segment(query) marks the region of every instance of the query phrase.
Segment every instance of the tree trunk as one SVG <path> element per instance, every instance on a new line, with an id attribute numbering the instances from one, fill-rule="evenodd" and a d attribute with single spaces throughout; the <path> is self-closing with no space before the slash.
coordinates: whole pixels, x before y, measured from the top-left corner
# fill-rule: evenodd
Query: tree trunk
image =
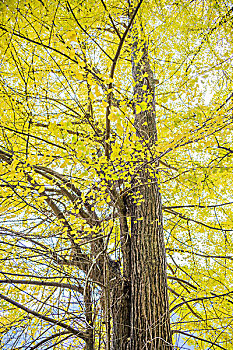
<path id="1" fill-rule="evenodd" d="M 112 350 L 128 350 L 130 343 L 130 329 L 131 331 L 130 322 L 130 318 L 131 304 L 130 300 L 131 296 L 130 289 L 130 282 L 125 279 L 123 280 L 118 280 L 113 289 L 112 294 L 112 309 L 111 307 L 113 321 L 112 338 Z"/>
<path id="2" fill-rule="evenodd" d="M 167 289 L 166 258 L 163 230 L 162 205 L 159 189 L 156 177 L 156 172 L 145 159 L 144 165 L 139 170 L 137 177 L 134 180 L 132 198 L 140 196 L 142 200 L 140 205 L 131 199 L 131 291 L 131 333 L 130 340 L 131 350 L 154 349 L 159 350 L 168 349 L 172 349 L 172 339 L 170 327 L 170 319 Z M 154 92 L 156 80 L 155 80 L 149 63 L 147 46 L 145 42 L 140 42 L 138 33 L 135 34 L 132 50 L 132 72 L 135 83 L 134 94 L 134 99 L 135 105 L 146 102 L 147 106 L 145 110 L 135 114 L 135 126 L 139 137 L 146 147 L 150 148 L 157 140 L 157 134 L 155 116 L 155 109 Z"/>
<path id="3" fill-rule="evenodd" d="M 131 243 L 132 247 L 131 252 L 131 288 L 132 292 L 131 297 L 131 333 L 130 342 L 132 350 L 153 349 L 159 350 L 172 348 L 169 314 L 169 310 L 167 289 L 166 264 L 162 220 L 161 198 L 157 183 L 153 183 L 149 187 L 148 182 L 150 178 L 150 170 L 145 167 L 140 173 L 140 185 L 137 189 L 144 200 L 140 206 L 131 204 L 131 218 L 132 222 L 131 227 L 132 232 L 131 237 Z"/>
<path id="4" fill-rule="evenodd" d="M 112 294 L 113 340 L 112 345 L 113 350 L 167 350 L 173 348 L 170 326 L 170 319 L 167 289 L 166 258 L 164 241 L 161 197 L 156 177 L 156 170 L 152 168 L 146 158 L 143 166 L 140 166 L 132 181 L 132 190 L 126 199 L 127 205 L 127 215 L 131 215 L 131 238 L 122 240 L 122 251 L 124 263 L 124 280 L 115 284 Z M 140 140 L 148 150 L 157 140 L 157 135 L 155 117 L 154 86 L 156 81 L 151 70 L 148 57 L 147 45 L 139 39 L 138 32 L 135 32 L 132 48 L 132 72 L 135 83 L 134 92 L 135 116 L 135 127 Z M 126 237 L 127 223 L 123 222 L 126 216 L 126 212 L 122 211 L 121 224 L 122 237 Z M 147 102 L 147 108 L 136 114 L 136 106 L 142 102 Z M 142 200 L 140 206 L 137 199 L 140 195 Z M 130 243 L 130 247 L 126 245 Z"/>

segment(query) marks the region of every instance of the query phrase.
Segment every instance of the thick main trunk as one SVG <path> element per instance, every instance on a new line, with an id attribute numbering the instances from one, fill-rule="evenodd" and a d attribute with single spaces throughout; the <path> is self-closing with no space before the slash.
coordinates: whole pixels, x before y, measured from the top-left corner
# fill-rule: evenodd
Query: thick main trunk
<path id="1" fill-rule="evenodd" d="M 164 350 L 172 348 L 171 343 L 172 343 L 170 327 L 169 310 L 167 290 L 166 263 L 163 230 L 161 201 L 161 197 L 159 192 L 157 183 L 147 185 L 150 178 L 149 171 L 142 169 L 141 174 L 140 191 L 143 201 L 140 206 L 132 205 L 131 244 L 131 282 L 132 286 L 131 303 L 131 349 L 137 350 L 148 349 Z"/>
<path id="2" fill-rule="evenodd" d="M 156 177 L 156 169 L 152 169 L 149 162 L 145 159 L 144 164 L 139 167 L 137 172 L 133 177 L 132 190 L 127 199 L 128 213 L 131 217 L 131 239 L 122 239 L 122 245 L 124 265 L 124 283 L 116 284 L 112 294 L 113 340 L 112 345 L 114 350 L 168 350 L 173 348 L 171 332 L 167 289 L 166 258 L 164 241 L 161 197 Z M 144 42 L 140 42 L 138 32 L 133 32 L 134 42 L 132 48 L 132 72 L 135 83 L 134 92 L 135 114 L 135 127 L 140 140 L 148 150 L 157 141 L 157 134 L 155 116 L 154 87 L 156 82 L 149 64 L 147 46 Z M 127 227 L 121 223 L 121 230 L 123 237 L 127 237 L 126 233 Z M 140 109 L 135 106 L 145 106 L 146 101 L 147 107 L 136 113 Z M 140 206 L 136 200 L 141 197 Z"/>
<path id="3" fill-rule="evenodd" d="M 159 350 L 172 349 L 172 339 L 170 327 L 170 321 L 167 288 L 166 259 L 163 230 L 162 207 L 161 197 L 156 177 L 156 170 L 151 168 L 150 163 L 145 159 L 144 165 L 140 169 L 134 181 L 133 191 L 131 198 L 139 197 L 140 196 L 142 200 L 140 205 L 133 200 L 131 202 L 131 316 L 131 327 L 130 346 L 131 350 L 150 350 L 154 349 Z M 155 111 L 154 90 L 156 81 L 151 70 L 148 55 L 147 46 L 145 42 L 139 41 L 138 33 L 135 33 L 135 38 L 132 50 L 132 71 L 135 84 L 134 92 L 135 100 L 135 105 L 145 102 L 147 103 L 147 108 L 139 113 L 135 113 L 135 124 L 138 135 L 142 142 L 146 142 L 145 147 L 149 148 L 157 142 L 157 134 L 155 116 Z"/>
<path id="4" fill-rule="evenodd" d="M 166 258 L 163 230 L 162 203 L 156 176 L 156 170 L 151 168 L 150 163 L 146 159 L 136 178 L 133 189 L 132 198 L 136 196 L 141 196 L 142 200 L 140 205 L 132 203 L 131 206 L 131 293 L 131 331 L 130 342 L 132 350 L 153 349 L 159 350 L 172 349 L 172 339 L 170 327 L 170 321 L 167 289 Z M 146 101 L 147 108 L 139 113 L 135 113 L 135 125 L 139 136 L 142 142 L 146 142 L 148 149 L 157 142 L 157 137 L 154 92 L 156 81 L 151 70 L 148 55 L 148 51 L 146 43 L 139 40 L 138 34 L 136 32 L 132 53 L 132 71 L 135 84 L 134 93 L 136 105 Z"/>
<path id="5" fill-rule="evenodd" d="M 156 180 L 153 176 L 153 183 L 148 182 L 151 178 L 151 170 L 145 166 L 138 175 L 138 187 L 135 181 L 135 194 L 131 193 L 131 200 L 129 199 L 128 205 L 131 216 L 131 271 L 129 279 L 125 277 L 117 279 L 111 289 L 111 302 L 112 324 L 112 350 L 168 350 L 173 348 L 171 336 L 168 299 L 167 290 L 166 259 L 163 232 L 162 212 L 161 197 Z M 140 195 L 143 200 L 139 206 L 135 203 L 133 197 Z"/>

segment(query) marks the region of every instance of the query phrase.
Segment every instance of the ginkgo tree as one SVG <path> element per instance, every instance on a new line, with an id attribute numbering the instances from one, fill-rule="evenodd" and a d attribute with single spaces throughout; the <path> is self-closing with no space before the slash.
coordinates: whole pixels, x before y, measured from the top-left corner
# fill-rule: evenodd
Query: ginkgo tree
<path id="1" fill-rule="evenodd" d="M 232 33 L 233 9 L 231 1 L 209 0 L 191 0 L 187 1 L 117 0 L 5 0 L 0 3 L 1 16 L 0 25 L 1 50 L 0 73 L 0 149 L 1 247 L 0 288 L 1 310 L 0 319 L 1 347 L 9 349 L 74 349 L 99 350 L 232 349 L 233 330 L 232 241 L 233 222 L 232 173 L 232 60 L 233 56 Z"/>

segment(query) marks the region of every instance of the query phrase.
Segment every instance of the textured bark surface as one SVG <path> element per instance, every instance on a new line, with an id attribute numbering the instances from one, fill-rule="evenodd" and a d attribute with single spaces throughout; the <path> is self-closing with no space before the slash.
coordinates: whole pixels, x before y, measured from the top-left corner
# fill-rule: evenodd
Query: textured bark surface
<path id="1" fill-rule="evenodd" d="M 161 197 L 156 179 L 156 170 L 151 168 L 146 159 L 144 165 L 139 168 L 132 181 L 132 191 L 127 195 L 120 214 L 121 234 L 121 243 L 124 266 L 124 273 L 123 280 L 115 282 L 112 292 L 112 299 L 113 334 L 112 349 L 117 350 L 158 350 L 173 349 L 170 325 L 170 319 L 167 289 L 166 258 L 163 231 L 162 206 Z M 147 108 L 139 113 L 135 113 L 135 125 L 137 133 L 142 143 L 146 141 L 148 148 L 157 142 L 157 134 L 155 116 L 154 88 L 156 81 L 153 77 L 148 58 L 147 45 L 138 39 L 138 33 L 132 33 L 134 40 L 132 47 L 132 72 L 135 83 L 134 92 L 134 101 L 135 107 L 142 102 L 147 102 Z M 129 236 L 126 215 L 131 216 L 131 232 Z M 142 199 L 141 204 L 137 205 L 138 195 Z"/>
<path id="2" fill-rule="evenodd" d="M 127 213 L 126 206 L 122 200 L 120 207 L 120 219 L 121 241 L 123 260 L 124 263 L 123 268 L 123 279 L 119 269 L 119 274 L 116 278 L 112 288 L 111 299 L 111 308 L 113 329 L 112 344 L 112 348 L 115 349 L 125 350 L 129 349 L 130 333 L 131 328 L 130 324 L 131 320 L 130 318 L 131 310 L 131 243 L 127 221 Z"/>
<path id="3" fill-rule="evenodd" d="M 129 349 L 130 333 L 130 319 L 131 303 L 130 282 L 125 279 L 122 281 L 118 280 L 112 291 L 112 310 L 113 323 L 112 349 L 117 350 L 115 349 L 125 350 Z"/>
<path id="4" fill-rule="evenodd" d="M 166 266 L 162 219 L 161 197 L 156 182 L 149 186 L 147 181 L 150 177 L 146 168 L 140 172 L 141 178 L 140 193 L 144 200 L 140 206 L 132 206 L 132 233 L 131 240 L 132 244 L 131 265 L 132 270 L 131 275 L 132 290 L 131 301 L 131 349 L 139 350 L 144 349 L 155 349 L 159 350 L 172 348 L 171 343 L 171 337 L 167 289 Z M 144 220 L 136 220 L 142 218 Z"/>
<path id="5" fill-rule="evenodd" d="M 143 200 L 139 206 L 132 202 L 130 209 L 131 211 L 131 287 L 131 334 L 130 339 L 131 349 L 137 350 L 148 349 L 155 349 L 159 350 L 172 348 L 172 340 L 170 326 L 170 319 L 167 289 L 166 258 L 163 231 L 162 206 L 161 197 L 156 179 L 156 174 L 145 159 L 145 165 L 140 169 L 137 177 L 134 181 L 134 190 L 135 194 L 140 195 Z M 132 72 L 135 83 L 134 94 L 136 104 L 146 101 L 147 105 L 146 111 L 141 111 L 139 114 L 135 113 L 135 124 L 138 134 L 142 141 L 146 141 L 149 147 L 154 144 L 157 140 L 156 120 L 154 94 L 156 80 L 150 67 L 146 42 L 140 42 L 136 32 L 132 52 Z"/>

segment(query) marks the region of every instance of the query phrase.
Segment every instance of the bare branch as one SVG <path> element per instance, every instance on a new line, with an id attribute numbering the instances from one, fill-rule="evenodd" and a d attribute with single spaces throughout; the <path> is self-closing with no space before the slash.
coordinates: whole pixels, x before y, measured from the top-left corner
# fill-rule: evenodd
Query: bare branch
<path id="1" fill-rule="evenodd" d="M 59 326 L 65 329 L 71 333 L 74 334 L 84 340 L 87 340 L 87 336 L 84 332 L 77 330 L 70 326 L 62 322 L 43 315 L 35 311 L 30 309 L 15 301 L 8 297 L 1 294 L 0 293 L 0 298 L 6 301 L 29 314 L 31 314 L 38 318 L 50 323 L 55 324 L 53 325 Z"/>
<path id="2" fill-rule="evenodd" d="M 173 210 L 174 209 L 163 208 L 164 210 L 165 211 L 170 213 L 176 216 L 177 216 L 182 219 L 187 221 L 191 221 L 198 224 L 213 230 L 221 231 L 225 231 L 229 232 L 233 231 L 233 229 L 228 229 L 215 227 L 211 226 L 199 221 L 189 218 L 182 214 L 178 212 Z"/>
<path id="3" fill-rule="evenodd" d="M 202 257 L 206 258 L 221 259 L 226 259 L 233 260 L 233 256 L 216 255 L 212 255 L 201 253 L 199 253 L 191 251 L 175 248 L 176 249 L 172 248 L 166 248 L 166 251 L 173 252 L 179 252 L 183 253 L 192 254 Z"/>
<path id="4" fill-rule="evenodd" d="M 178 330 L 173 330 L 172 332 L 173 334 L 178 333 L 183 335 L 188 336 L 195 339 L 211 344 L 213 345 L 211 346 L 215 346 L 224 350 L 228 350 L 226 348 L 222 347 L 223 346 L 217 344 L 216 342 L 212 342 L 208 340 L 204 339 L 200 337 L 198 337 L 189 333 Z"/>
<path id="5" fill-rule="evenodd" d="M 46 286 L 50 286 L 54 287 L 71 289 L 72 290 L 77 291 L 82 294 L 83 294 L 83 288 L 80 286 L 72 285 L 68 283 L 54 282 L 41 281 L 23 280 L 7 279 L 3 279 L 5 280 L 0 280 L 0 285 L 1 283 L 8 284 L 20 284 L 31 285 Z"/>
<path id="6" fill-rule="evenodd" d="M 163 209 L 172 209 L 189 208 L 204 208 L 202 209 L 210 208 L 214 208 L 223 206 L 233 204 L 233 202 L 227 202 L 225 203 L 213 205 L 203 205 L 197 204 L 189 205 L 185 205 L 169 206 L 163 206 Z"/>
<path id="7" fill-rule="evenodd" d="M 65 331 L 63 332 L 56 333 L 50 336 L 45 339 L 44 339 L 38 343 L 34 346 L 29 349 L 32 350 L 33 350 L 37 348 L 43 344 L 51 340 L 57 338 L 55 337 L 59 337 L 63 335 L 69 334 L 69 332 Z"/>
<path id="8" fill-rule="evenodd" d="M 189 282 L 180 278 L 173 276 L 167 276 L 167 279 L 178 281 L 186 284 L 190 287 L 196 290 L 197 290 L 197 287 L 192 284 Z"/>
<path id="9" fill-rule="evenodd" d="M 233 291 L 231 291 L 229 292 L 224 294 L 211 296 L 207 297 L 202 297 L 196 298 L 189 300 L 183 302 L 173 307 L 170 311 L 170 313 L 171 313 L 185 304 L 192 303 L 192 302 L 208 300 L 216 298 L 222 298 L 229 295 L 233 293 Z"/>

